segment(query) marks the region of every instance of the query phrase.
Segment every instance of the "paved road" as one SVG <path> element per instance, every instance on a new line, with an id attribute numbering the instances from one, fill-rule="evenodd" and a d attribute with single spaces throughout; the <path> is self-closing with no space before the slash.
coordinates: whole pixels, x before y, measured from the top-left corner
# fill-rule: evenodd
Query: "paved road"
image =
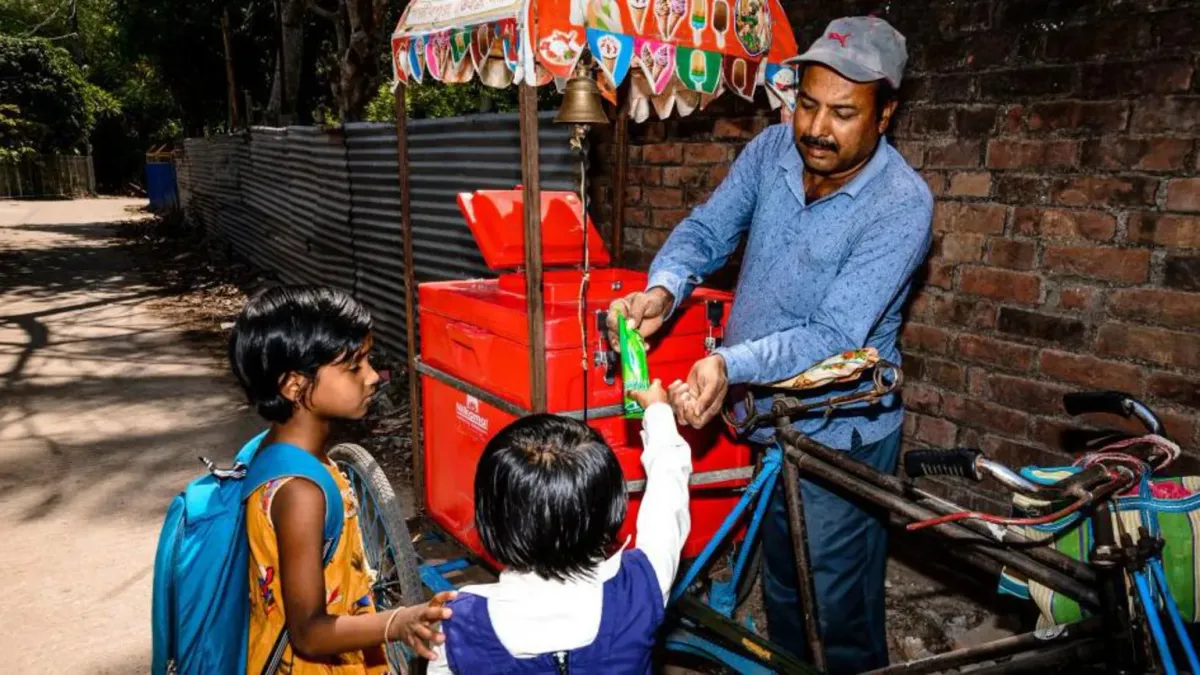
<path id="1" fill-rule="evenodd" d="M 129 258 L 109 237 L 112 222 L 133 218 L 128 208 L 140 202 L 125 200 L 85 200 L 69 202 L 0 202 L 0 628 L 0 673 L 144 673 L 148 670 L 150 587 L 154 548 L 164 510 L 171 496 L 201 470 L 197 455 L 224 457 L 258 425 L 240 401 L 222 363 L 182 339 L 182 334 L 145 306 L 155 294 L 133 274 Z"/>

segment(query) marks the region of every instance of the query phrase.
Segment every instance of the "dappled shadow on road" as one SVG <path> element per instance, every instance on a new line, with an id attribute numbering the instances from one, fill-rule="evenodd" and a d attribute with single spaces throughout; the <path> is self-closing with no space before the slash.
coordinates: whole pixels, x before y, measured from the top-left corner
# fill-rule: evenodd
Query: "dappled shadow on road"
<path id="1" fill-rule="evenodd" d="M 247 411 L 222 364 L 187 340 L 189 333 L 153 314 L 146 305 L 174 292 L 145 282 L 114 223 L 52 224 L 0 226 L 0 511 L 9 522 L 26 522 L 55 517 L 107 518 L 117 516 L 160 520 L 171 494 L 203 469 L 195 457 L 206 454 L 223 463 L 261 425 Z"/>

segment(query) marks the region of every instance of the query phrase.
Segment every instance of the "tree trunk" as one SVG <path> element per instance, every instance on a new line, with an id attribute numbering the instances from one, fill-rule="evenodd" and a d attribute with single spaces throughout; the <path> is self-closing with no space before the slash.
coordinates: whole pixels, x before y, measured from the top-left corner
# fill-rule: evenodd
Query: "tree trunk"
<path id="1" fill-rule="evenodd" d="M 288 123 L 294 121 L 301 72 L 303 47 L 303 24 L 307 0 L 276 0 L 281 14 L 279 19 L 280 29 L 281 54 L 277 52 L 275 70 L 271 92 L 267 110 L 267 118 L 274 124 Z"/>
<path id="2" fill-rule="evenodd" d="M 333 93 L 338 105 L 339 115 L 344 122 L 361 120 L 366 106 L 374 96 L 382 79 L 377 56 L 385 40 L 383 22 L 387 6 L 385 0 L 339 0 L 337 13 L 317 8 L 315 13 L 335 22 L 338 49 L 337 76 L 333 84 Z"/>

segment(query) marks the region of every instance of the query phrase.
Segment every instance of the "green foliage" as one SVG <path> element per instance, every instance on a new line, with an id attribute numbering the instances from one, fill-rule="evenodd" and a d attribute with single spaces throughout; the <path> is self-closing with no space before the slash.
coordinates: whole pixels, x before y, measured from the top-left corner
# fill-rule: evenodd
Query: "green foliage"
<path id="1" fill-rule="evenodd" d="M 76 66 L 67 52 L 43 39 L 23 39 L 0 36 L 0 100 L 15 108 L 7 113 L 23 120 L 16 137 L 7 140 L 15 147 L 29 147 L 40 153 L 72 153 L 83 147 L 95 122 L 97 112 L 104 112 L 112 102 L 98 92 L 90 90 L 81 70 Z"/>
<path id="2" fill-rule="evenodd" d="M 490 112 L 516 112 L 519 108 L 517 87 L 498 89 L 488 87 L 476 79 L 464 84 L 445 84 L 430 82 L 406 87 L 406 108 L 410 119 L 455 117 Z M 389 83 L 384 83 L 367 107 L 364 120 L 377 122 L 392 121 L 394 117 L 394 97 Z M 561 98 L 552 85 L 538 89 L 538 108 L 543 111 L 556 109 Z"/>
<path id="3" fill-rule="evenodd" d="M 36 155 L 38 151 L 28 142 L 33 133 L 32 124 L 20 116 L 20 110 L 17 106 L 10 104 L 0 104 L 0 163 L 14 162 L 24 158 Z"/>

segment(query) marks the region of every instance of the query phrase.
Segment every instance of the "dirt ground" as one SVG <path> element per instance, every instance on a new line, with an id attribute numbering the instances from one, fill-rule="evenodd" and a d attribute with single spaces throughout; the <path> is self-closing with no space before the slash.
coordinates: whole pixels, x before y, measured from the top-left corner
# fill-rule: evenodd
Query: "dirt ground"
<path id="1" fill-rule="evenodd" d="M 149 219 L 130 200 L 94 200 L 72 202 L 0 203 L 0 417 L 0 541 L 6 542 L 5 567 L 13 571 L 0 579 L 0 621 L 7 629 L 0 637 L 6 672 L 145 673 L 149 650 L 149 587 L 154 545 L 164 508 L 172 495 L 201 470 L 196 455 L 225 456 L 259 424 L 241 401 L 223 362 L 226 333 L 247 295 L 271 278 L 225 257 L 222 250 L 175 221 Z M 1012 620 L 993 615 L 1012 608 L 996 603 L 988 580 L 963 579 L 927 558 L 931 553 L 897 548 L 888 579 L 889 640 L 893 661 L 903 661 L 1012 633 Z M 383 356 L 377 363 L 392 379 L 389 395 L 366 422 L 342 429 L 339 439 L 362 443 L 378 458 L 407 506 L 412 500 L 407 392 L 403 373 Z M 752 596 L 745 611 L 763 625 L 759 598 Z"/>
<path id="2" fill-rule="evenodd" d="M 202 470 L 197 456 L 225 457 L 259 425 L 242 404 L 220 361 L 193 341 L 182 327 L 150 307 L 165 291 L 140 276 L 113 224 L 136 216 L 137 200 L 89 200 L 69 202 L 0 202 L 0 528 L 5 573 L 0 578 L 0 653 L 8 673 L 145 673 L 148 667 L 150 587 L 154 548 L 165 507 L 174 493 Z"/>

